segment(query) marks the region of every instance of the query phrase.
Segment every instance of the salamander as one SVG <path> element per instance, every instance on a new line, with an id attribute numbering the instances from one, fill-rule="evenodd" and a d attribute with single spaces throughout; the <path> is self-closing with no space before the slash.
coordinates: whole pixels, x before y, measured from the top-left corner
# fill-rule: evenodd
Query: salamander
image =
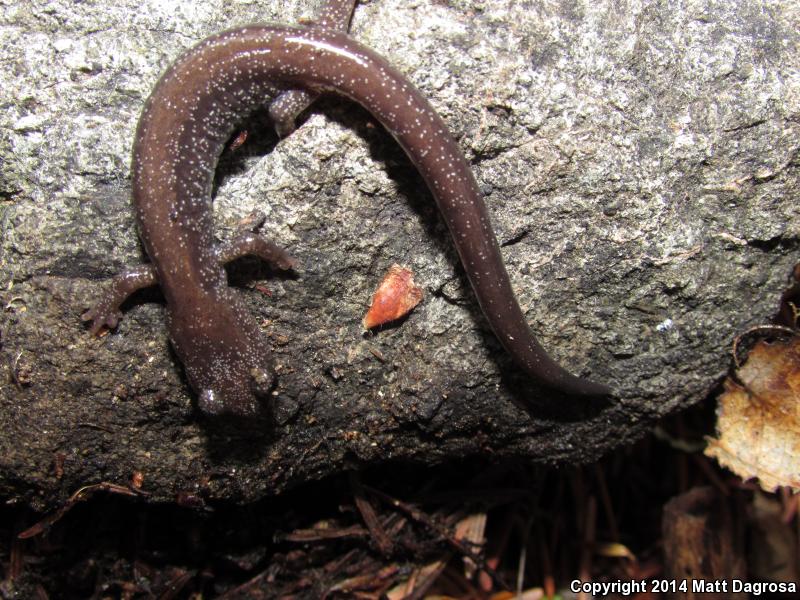
<path id="1" fill-rule="evenodd" d="M 251 253 L 280 269 L 292 269 L 295 260 L 275 244 L 250 232 L 226 243 L 215 245 L 212 226 L 211 189 L 218 157 L 238 121 L 283 90 L 306 90 L 309 94 L 334 93 L 349 99 L 367 109 L 398 142 L 427 184 L 450 231 L 457 251 L 481 308 L 498 339 L 515 360 L 537 383 L 573 396 L 605 396 L 611 391 L 604 385 L 573 376 L 547 355 L 530 329 L 512 289 L 482 196 L 468 163 L 443 121 L 422 94 L 382 57 L 333 28 L 254 25 L 228 30 L 207 38 L 178 58 L 163 74 L 145 104 L 135 135 L 132 165 L 132 196 L 139 233 L 150 262 L 117 275 L 101 302 L 83 315 L 93 333 L 116 326 L 121 317 L 120 305 L 129 294 L 143 286 L 160 285 L 166 300 L 166 323 L 172 345 L 198 397 L 198 407 L 205 413 L 249 416 L 259 413 L 274 381 L 269 345 L 257 324 L 227 285 L 223 263 Z"/>

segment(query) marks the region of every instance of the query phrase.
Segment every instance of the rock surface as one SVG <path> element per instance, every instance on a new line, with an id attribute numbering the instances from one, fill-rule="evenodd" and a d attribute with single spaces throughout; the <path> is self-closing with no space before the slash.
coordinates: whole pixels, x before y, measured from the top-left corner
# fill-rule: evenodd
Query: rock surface
<path id="1" fill-rule="evenodd" d="M 0 396 L 0 494 L 42 506 L 54 505 L 80 486 L 105 481 L 123 483 L 139 472 L 150 498 L 169 501 L 182 492 L 243 502 L 340 470 L 397 459 L 427 463 L 473 454 L 516 455 L 543 462 L 584 461 L 644 434 L 656 419 L 703 399 L 728 369 L 730 343 L 736 334 L 771 317 L 797 252 L 800 223 L 797 198 L 800 137 L 800 11 L 793 2 L 688 2 L 678 7 L 662 3 L 372 0 L 357 7 L 351 35 L 386 56 L 424 92 L 446 120 L 473 165 L 489 206 L 515 288 L 541 343 L 569 370 L 613 385 L 618 397 L 604 403 L 569 402 L 533 387 L 504 354 L 481 316 L 428 191 L 394 142 L 362 109 L 335 97 L 318 102 L 295 133 L 279 143 L 261 114 L 245 122 L 246 145 L 222 157 L 214 206 L 219 238 L 228 238 L 252 210 L 267 214 L 264 230 L 303 263 L 296 277 L 277 277 L 250 260 L 232 266 L 230 277 L 274 344 L 280 377 L 270 421 L 246 427 L 202 419 L 168 344 L 159 293 L 141 294 L 128 308 L 118 330 L 98 339 L 89 336 L 79 318 L 116 271 L 142 260 L 129 201 L 129 153 L 138 112 L 160 73 L 181 52 L 214 31 L 254 21 L 296 22 L 315 13 L 311 2 L 277 3 L 115 2 L 101 5 L 42 0 L 3 4 L 0 34 L 0 162 L 3 381 Z M 403 323 L 367 336 L 360 323 L 375 287 L 393 262 L 410 266 L 427 297 Z"/>

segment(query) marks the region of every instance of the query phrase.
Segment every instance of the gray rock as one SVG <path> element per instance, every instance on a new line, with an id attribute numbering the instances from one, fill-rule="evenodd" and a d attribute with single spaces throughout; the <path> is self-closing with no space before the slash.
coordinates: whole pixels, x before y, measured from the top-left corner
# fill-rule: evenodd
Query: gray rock
<path id="1" fill-rule="evenodd" d="M 797 254 L 800 127 L 799 10 L 793 2 L 583 3 L 372 1 L 358 6 L 351 35 L 385 55 L 427 95 L 454 131 L 484 189 L 515 288 L 541 343 L 570 370 L 613 385 L 618 397 L 604 404 L 569 401 L 534 387 L 501 350 L 480 313 L 428 191 L 392 139 L 362 109 L 336 98 L 319 101 L 297 132 L 279 143 L 261 116 L 246 121 L 247 144 L 222 158 L 214 209 L 220 238 L 231 237 L 239 221 L 256 209 L 268 215 L 264 230 L 303 262 L 296 278 L 274 276 L 251 261 L 233 266 L 230 277 L 274 344 L 280 378 L 271 421 L 243 430 L 197 416 L 193 396 L 168 345 L 157 291 L 130 303 L 118 330 L 98 339 L 89 336 L 79 318 L 116 271 L 142 260 L 129 201 L 129 153 L 138 112 L 160 73 L 181 52 L 216 30 L 255 21 L 295 22 L 314 13 L 303 1 L 284 14 L 277 3 L 116 2 L 113 6 L 43 0 L 3 5 L 0 35 L 0 135 L 2 235 L 2 362 L 5 373 L 0 395 L 0 494 L 42 506 L 57 502 L 82 485 L 106 481 L 124 483 L 139 471 L 153 500 L 173 499 L 181 491 L 237 501 L 252 500 L 343 469 L 398 459 L 430 463 L 473 454 L 516 455 L 543 462 L 585 461 L 644 434 L 656 419 L 703 399 L 728 369 L 731 342 L 738 332 L 770 318 Z M 375 287 L 393 262 L 411 266 L 427 297 L 402 325 L 366 336 L 359 325 Z"/>

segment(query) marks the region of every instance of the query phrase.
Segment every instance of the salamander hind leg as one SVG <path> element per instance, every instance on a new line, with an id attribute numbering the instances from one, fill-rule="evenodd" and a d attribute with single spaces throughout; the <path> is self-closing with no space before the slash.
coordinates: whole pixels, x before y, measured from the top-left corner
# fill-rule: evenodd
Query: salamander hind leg
<path id="1" fill-rule="evenodd" d="M 288 90 L 281 93 L 270 103 L 268 112 L 271 120 L 279 137 L 286 137 L 292 133 L 296 128 L 296 118 L 307 108 L 311 105 L 316 98 L 316 94 L 302 90 Z"/>
<path id="2" fill-rule="evenodd" d="M 283 138 L 291 134 L 296 128 L 296 118 L 316 100 L 318 95 L 299 88 L 282 92 L 270 103 L 268 112 L 279 137 Z M 348 31 L 356 0 L 325 0 L 320 8 L 318 17 L 313 21 L 302 23 L 307 26 L 346 32 Z"/>
<path id="3" fill-rule="evenodd" d="M 260 258 L 273 268 L 286 271 L 296 269 L 299 263 L 283 249 L 274 243 L 261 236 L 251 232 L 243 232 L 233 239 L 220 245 L 216 250 L 218 260 L 222 265 L 244 256 L 250 255 Z"/>
<path id="4" fill-rule="evenodd" d="M 116 327 L 122 316 L 120 306 L 129 296 L 140 289 L 156 285 L 158 281 L 155 269 L 152 264 L 142 264 L 124 271 L 113 278 L 110 289 L 105 293 L 94 307 L 83 313 L 81 317 L 83 321 L 91 322 L 90 331 L 92 335 L 96 335 L 104 328 L 112 329 Z"/>

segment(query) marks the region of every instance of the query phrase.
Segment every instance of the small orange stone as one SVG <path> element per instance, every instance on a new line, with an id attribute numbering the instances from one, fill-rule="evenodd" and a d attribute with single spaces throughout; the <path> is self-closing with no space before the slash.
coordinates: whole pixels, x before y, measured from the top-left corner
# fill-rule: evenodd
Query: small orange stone
<path id="1" fill-rule="evenodd" d="M 130 485 L 135 489 L 141 489 L 144 481 L 144 474 L 140 471 L 134 471 L 132 475 Z"/>
<path id="2" fill-rule="evenodd" d="M 391 266 L 375 293 L 370 307 L 362 322 L 365 329 L 370 329 L 396 320 L 408 314 L 423 298 L 423 290 L 415 284 L 413 278 L 413 272 L 409 269 L 396 264 Z"/>

